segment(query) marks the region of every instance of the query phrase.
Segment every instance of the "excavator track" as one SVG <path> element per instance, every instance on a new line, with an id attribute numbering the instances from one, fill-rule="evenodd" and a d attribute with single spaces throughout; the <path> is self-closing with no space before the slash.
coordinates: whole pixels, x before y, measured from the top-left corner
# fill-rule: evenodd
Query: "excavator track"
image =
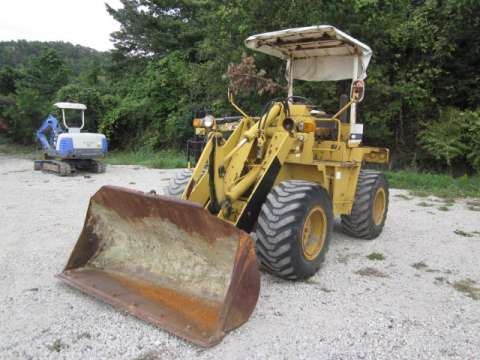
<path id="1" fill-rule="evenodd" d="M 56 174 L 60 176 L 69 176 L 74 174 L 76 170 L 74 166 L 70 165 L 67 161 L 51 160 L 35 160 L 34 163 L 34 170 L 38 170 Z"/>

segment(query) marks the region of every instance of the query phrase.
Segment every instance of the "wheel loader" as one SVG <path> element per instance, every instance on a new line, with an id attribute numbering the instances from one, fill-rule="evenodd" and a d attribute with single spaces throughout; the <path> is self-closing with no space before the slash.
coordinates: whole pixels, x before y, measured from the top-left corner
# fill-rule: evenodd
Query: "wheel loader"
<path id="1" fill-rule="evenodd" d="M 260 268 L 283 279 L 302 280 L 315 275 L 324 260 L 331 240 L 334 217 L 340 216 L 345 233 L 357 238 L 373 239 L 381 233 L 387 215 L 389 190 L 387 180 L 381 173 L 363 168 L 365 163 L 387 163 L 389 155 L 388 149 L 360 146 L 364 127 L 357 122 L 356 106 L 364 97 L 366 72 L 372 53 L 368 46 L 332 26 L 324 25 L 278 31 L 251 36 L 246 41 L 247 47 L 285 60 L 288 96 L 271 101 L 259 118 L 248 115 L 235 103 L 231 92 L 229 98 L 242 117 L 233 133 L 225 139 L 211 114 L 196 122 L 198 126 L 208 130 L 208 141 L 194 169 L 173 179 L 164 196 L 105 185 L 91 198 L 83 229 L 64 270 L 58 277 L 75 287 L 194 343 L 207 347 L 219 343 L 226 333 L 247 321 L 257 303 L 260 287 Z M 350 96 L 344 97 L 337 113 L 329 115 L 319 106 L 293 93 L 294 80 L 317 81 L 335 81 L 352 79 Z"/>

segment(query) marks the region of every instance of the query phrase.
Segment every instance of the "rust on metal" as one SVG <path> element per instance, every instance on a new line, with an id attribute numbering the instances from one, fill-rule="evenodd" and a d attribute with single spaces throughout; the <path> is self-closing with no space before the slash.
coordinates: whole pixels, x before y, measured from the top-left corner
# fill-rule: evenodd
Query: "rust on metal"
<path id="1" fill-rule="evenodd" d="M 64 271 L 58 276 L 69 284 L 83 291 L 172 333 L 202 346 L 212 346 L 222 340 L 226 333 L 247 321 L 257 302 L 260 285 L 260 276 L 252 240 L 247 234 L 234 226 L 212 215 L 200 206 L 184 201 L 111 186 L 104 186 L 91 198 L 83 230 L 74 248 Z"/>

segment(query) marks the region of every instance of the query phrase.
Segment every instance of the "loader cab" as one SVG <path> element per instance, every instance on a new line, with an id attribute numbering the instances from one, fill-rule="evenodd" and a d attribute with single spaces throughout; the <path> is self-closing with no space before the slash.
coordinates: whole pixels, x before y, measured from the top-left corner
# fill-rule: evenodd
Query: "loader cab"
<path id="1" fill-rule="evenodd" d="M 245 43 L 248 48 L 282 59 L 286 61 L 286 74 L 289 103 L 294 105 L 299 103 L 298 98 L 294 94 L 294 80 L 315 81 L 332 81 L 351 80 L 350 94 L 345 94 L 340 97 L 338 112 L 329 115 L 313 104 L 305 102 L 299 102 L 308 108 L 316 128 L 317 140 L 334 138 L 338 141 L 346 141 L 349 147 L 359 146 L 363 132 L 363 124 L 357 124 L 356 105 L 364 99 L 366 71 L 372 55 L 370 47 L 354 38 L 330 25 L 320 25 L 294 29 L 290 29 L 254 35 L 246 39 Z"/>

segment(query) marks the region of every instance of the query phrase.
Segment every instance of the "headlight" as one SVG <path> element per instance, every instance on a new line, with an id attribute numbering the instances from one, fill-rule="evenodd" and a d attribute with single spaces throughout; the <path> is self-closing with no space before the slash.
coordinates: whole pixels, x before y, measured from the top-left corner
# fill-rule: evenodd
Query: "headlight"
<path id="1" fill-rule="evenodd" d="M 206 115 L 202 120 L 202 126 L 206 128 L 211 128 L 213 126 L 214 122 L 214 117 L 211 115 Z"/>

